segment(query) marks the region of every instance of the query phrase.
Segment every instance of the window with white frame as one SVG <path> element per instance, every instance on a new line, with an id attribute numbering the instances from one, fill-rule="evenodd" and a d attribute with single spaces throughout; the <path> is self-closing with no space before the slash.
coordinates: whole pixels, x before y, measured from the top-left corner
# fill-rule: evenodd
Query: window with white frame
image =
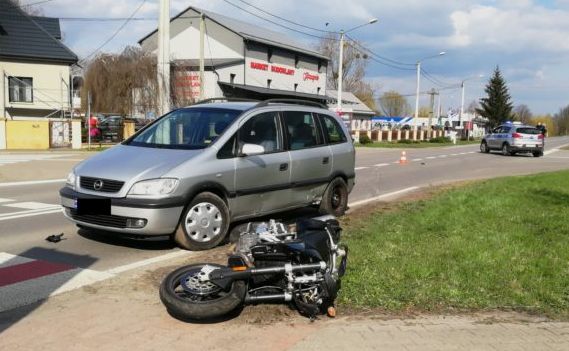
<path id="1" fill-rule="evenodd" d="M 9 102 L 33 102 L 33 79 L 28 77 L 9 77 Z"/>

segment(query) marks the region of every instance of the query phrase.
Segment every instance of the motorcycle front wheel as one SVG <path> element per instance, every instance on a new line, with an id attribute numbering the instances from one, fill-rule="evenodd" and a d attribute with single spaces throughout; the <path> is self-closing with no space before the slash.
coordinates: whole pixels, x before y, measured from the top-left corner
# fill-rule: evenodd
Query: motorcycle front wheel
<path id="1" fill-rule="evenodd" d="M 211 320 L 222 318 L 242 305 L 247 291 L 247 284 L 243 281 L 235 281 L 232 285 L 230 289 L 226 291 L 209 282 L 201 282 L 198 277 L 204 266 L 219 268 L 223 268 L 223 266 L 215 264 L 205 264 L 195 264 L 182 267 L 168 274 L 162 282 L 160 288 L 160 297 L 162 302 L 174 317 L 185 320 L 194 320 L 198 321 Z"/>

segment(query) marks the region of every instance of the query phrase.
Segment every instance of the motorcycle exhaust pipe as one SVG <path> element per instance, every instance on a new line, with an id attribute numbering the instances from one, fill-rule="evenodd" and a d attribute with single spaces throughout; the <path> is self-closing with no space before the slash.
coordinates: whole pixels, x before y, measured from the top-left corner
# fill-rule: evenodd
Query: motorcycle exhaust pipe
<path id="1" fill-rule="evenodd" d="M 292 299 L 292 294 L 288 293 L 285 293 L 281 294 L 264 295 L 258 296 L 249 296 L 251 295 L 246 296 L 244 302 L 248 304 L 267 303 L 275 303 L 290 302 Z"/>

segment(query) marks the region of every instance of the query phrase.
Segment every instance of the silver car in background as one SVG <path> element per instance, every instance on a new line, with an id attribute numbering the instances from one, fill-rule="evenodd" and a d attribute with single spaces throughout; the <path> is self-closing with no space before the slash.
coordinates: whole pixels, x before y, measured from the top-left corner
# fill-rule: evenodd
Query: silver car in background
<path id="1" fill-rule="evenodd" d="M 481 152 L 488 153 L 493 150 L 499 150 L 506 156 L 518 153 L 532 153 L 534 157 L 539 157 L 543 156 L 544 144 L 544 136 L 540 130 L 535 127 L 516 123 L 506 123 L 495 128 L 488 134 L 484 136 L 481 142 L 480 147 Z"/>
<path id="2" fill-rule="evenodd" d="M 81 227 L 139 235 L 172 235 L 181 247 L 192 250 L 210 249 L 223 241 L 231 222 L 312 205 L 319 205 L 321 211 L 339 216 L 347 209 L 348 195 L 355 183 L 355 152 L 350 135 L 343 124 L 333 113 L 322 107 L 296 101 L 270 101 L 260 102 L 225 102 L 203 103 L 175 110 L 142 129 L 126 141 L 80 163 L 70 173 L 65 187 L 60 190 L 61 201 L 66 217 Z"/>

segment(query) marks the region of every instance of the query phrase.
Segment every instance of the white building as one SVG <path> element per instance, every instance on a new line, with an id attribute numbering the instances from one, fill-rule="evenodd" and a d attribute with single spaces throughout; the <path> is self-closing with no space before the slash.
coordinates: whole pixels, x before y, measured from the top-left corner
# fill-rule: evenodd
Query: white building
<path id="1" fill-rule="evenodd" d="M 171 75 L 174 104 L 183 105 L 199 99 L 201 86 L 204 90 L 203 98 L 226 97 L 252 98 L 262 100 L 269 98 L 299 98 L 322 102 L 327 100 L 325 89 L 328 58 L 280 33 L 214 13 L 193 7 L 189 7 L 171 19 L 170 26 L 170 59 L 173 67 Z M 199 72 L 200 44 L 200 21 L 203 15 L 204 23 L 204 52 L 205 64 L 204 81 L 200 83 Z M 142 48 L 157 53 L 157 29 L 139 41 Z"/>

